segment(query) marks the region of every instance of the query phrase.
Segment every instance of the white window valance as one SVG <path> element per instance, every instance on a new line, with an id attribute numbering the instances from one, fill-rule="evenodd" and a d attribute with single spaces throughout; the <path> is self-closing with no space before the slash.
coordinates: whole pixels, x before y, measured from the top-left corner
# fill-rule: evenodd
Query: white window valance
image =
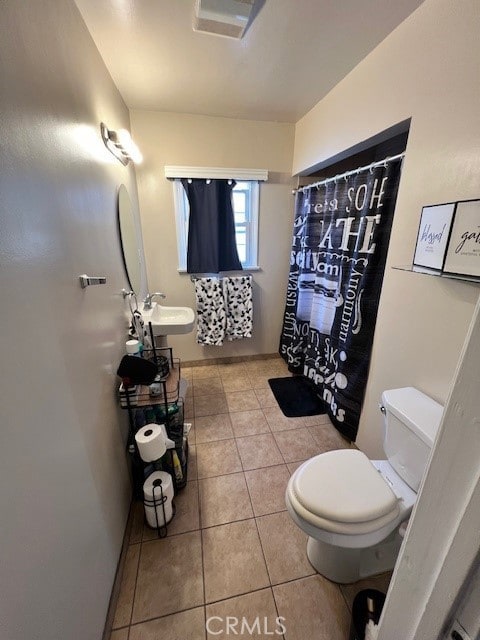
<path id="1" fill-rule="evenodd" d="M 193 178 L 206 179 L 232 179 L 238 181 L 268 181 L 268 171 L 261 169 L 228 168 L 208 167 L 176 166 L 165 166 L 165 177 L 168 179 Z"/>

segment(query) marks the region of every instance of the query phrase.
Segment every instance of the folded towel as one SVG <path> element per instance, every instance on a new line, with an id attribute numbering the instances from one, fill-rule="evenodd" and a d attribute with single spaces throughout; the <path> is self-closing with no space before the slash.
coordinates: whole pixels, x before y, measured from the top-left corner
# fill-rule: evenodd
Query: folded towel
<path id="1" fill-rule="evenodd" d="M 195 289 L 197 313 L 197 343 L 207 345 L 222 346 L 225 334 L 226 316 L 225 309 L 225 305 L 221 283 L 218 277 L 205 277 L 195 279 Z"/>
<path id="2" fill-rule="evenodd" d="M 253 319 L 252 286 L 252 275 L 223 277 L 223 290 L 225 302 L 226 314 L 226 336 L 228 340 L 233 340 L 252 337 Z"/>
<path id="3" fill-rule="evenodd" d="M 376 640 L 378 637 L 378 625 L 377 625 L 372 621 L 374 620 L 369 620 L 366 626 L 365 631 L 365 640 Z"/>

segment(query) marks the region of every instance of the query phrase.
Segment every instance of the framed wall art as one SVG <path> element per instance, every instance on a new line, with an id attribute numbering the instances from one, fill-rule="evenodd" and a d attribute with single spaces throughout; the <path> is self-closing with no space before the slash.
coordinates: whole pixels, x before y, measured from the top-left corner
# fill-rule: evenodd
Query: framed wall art
<path id="1" fill-rule="evenodd" d="M 430 269 L 440 273 L 444 265 L 445 255 L 446 251 L 455 211 L 456 203 L 449 203 L 445 204 L 433 205 L 423 207 L 421 217 L 418 233 L 413 263 L 413 269 L 417 268 L 422 269 Z M 480 243 L 478 247 L 480 251 Z"/>
<path id="2" fill-rule="evenodd" d="M 464 275 L 480 277 L 480 200 L 471 200 L 467 201 L 459 201 L 456 205 L 455 215 L 447 250 L 443 272 L 450 275 Z"/>

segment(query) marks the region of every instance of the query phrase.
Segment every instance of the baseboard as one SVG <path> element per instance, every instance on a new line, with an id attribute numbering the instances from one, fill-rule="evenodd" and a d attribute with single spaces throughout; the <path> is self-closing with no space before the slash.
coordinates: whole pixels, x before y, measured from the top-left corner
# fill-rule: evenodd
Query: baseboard
<path id="1" fill-rule="evenodd" d="M 182 361 L 182 367 L 192 367 L 225 364 L 233 364 L 241 362 L 276 359 L 281 359 L 281 356 L 277 353 L 273 353 L 271 354 L 260 354 L 215 358 L 201 359 L 203 360 Z"/>
<path id="2" fill-rule="evenodd" d="M 113 584 L 103 633 L 102 640 L 109 640 L 112 632 L 113 622 L 118 601 L 125 563 L 130 537 L 131 530 L 133 522 L 133 501 L 130 506 L 129 512 L 127 520 L 120 554 Z"/>

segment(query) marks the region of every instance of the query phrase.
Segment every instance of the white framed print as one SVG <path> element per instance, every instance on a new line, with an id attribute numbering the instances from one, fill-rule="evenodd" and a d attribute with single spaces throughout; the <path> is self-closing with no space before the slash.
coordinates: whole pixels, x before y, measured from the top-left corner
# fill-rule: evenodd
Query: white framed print
<path id="1" fill-rule="evenodd" d="M 441 272 L 444 265 L 445 256 L 450 232 L 455 211 L 456 203 L 448 203 L 423 207 L 420 221 L 413 263 L 413 268 L 417 267 L 430 269 Z"/>
<path id="2" fill-rule="evenodd" d="M 443 269 L 444 274 L 461 275 L 466 275 L 480 277 L 480 200 L 457 201 L 454 220 Z"/>

